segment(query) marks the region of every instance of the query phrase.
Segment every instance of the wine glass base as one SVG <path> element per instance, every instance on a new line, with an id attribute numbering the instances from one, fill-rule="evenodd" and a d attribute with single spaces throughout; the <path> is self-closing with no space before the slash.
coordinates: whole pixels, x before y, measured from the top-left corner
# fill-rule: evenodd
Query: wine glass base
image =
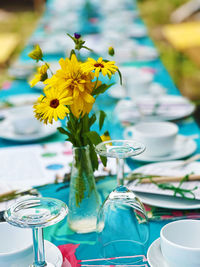
<path id="1" fill-rule="evenodd" d="M 141 243 L 130 240 L 115 240 L 104 244 L 101 250 L 102 250 L 102 255 L 105 260 L 111 264 L 119 265 L 124 264 L 142 264 L 146 258 L 145 255 L 145 246 Z M 129 253 L 126 252 L 128 251 Z"/>

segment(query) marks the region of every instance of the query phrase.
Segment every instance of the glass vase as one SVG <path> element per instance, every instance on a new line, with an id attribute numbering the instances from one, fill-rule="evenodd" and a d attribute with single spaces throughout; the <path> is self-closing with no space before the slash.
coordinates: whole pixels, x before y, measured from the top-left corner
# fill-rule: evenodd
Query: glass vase
<path id="1" fill-rule="evenodd" d="M 78 233 L 87 233 L 91 232 L 96 231 L 96 224 L 97 216 L 100 206 L 100 198 L 97 191 L 93 171 L 90 156 L 89 150 L 89 146 L 82 147 L 73 147 L 73 160 L 71 173 L 70 186 L 69 203 L 68 224 L 70 228 L 74 231 Z"/>

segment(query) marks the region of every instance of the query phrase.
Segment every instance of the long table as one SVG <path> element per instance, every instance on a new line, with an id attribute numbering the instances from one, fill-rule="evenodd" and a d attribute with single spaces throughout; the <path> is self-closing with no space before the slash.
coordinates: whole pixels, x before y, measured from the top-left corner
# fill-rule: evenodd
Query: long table
<path id="1" fill-rule="evenodd" d="M 71 250 L 76 249 L 76 258 L 80 260 L 100 258 L 98 243 L 96 243 L 96 233 L 84 234 L 76 234 L 68 228 L 67 219 L 65 219 L 56 225 L 52 226 L 45 230 L 45 238 L 58 246 L 60 245 L 71 244 Z M 167 89 L 168 94 L 177 95 L 181 94 L 174 84 L 167 71 L 159 57 L 155 60 L 147 62 L 132 62 L 125 65 L 129 65 L 139 67 L 147 66 L 156 70 L 154 81 L 159 83 Z M 108 114 L 108 118 L 103 129 L 109 129 L 112 139 L 118 139 L 123 138 L 123 134 L 124 126 L 120 124 L 120 122 L 116 120 L 112 120 L 112 112 L 116 104 L 116 100 L 111 98 L 107 93 L 98 99 L 98 105 Z M 31 88 L 26 80 L 14 80 L 8 90 L 0 90 L 0 97 L 3 98 L 14 95 L 28 93 L 37 93 L 34 88 Z M 67 186 L 62 190 L 58 190 L 63 184 L 53 184 L 44 187 L 40 187 L 39 190 L 42 196 L 54 197 L 62 200 L 68 204 L 69 187 Z M 177 121 L 179 129 L 179 133 L 186 135 L 200 134 L 198 126 L 192 116 L 188 118 Z M 102 201 L 116 185 L 116 179 L 110 177 L 97 183 L 97 187 L 102 198 Z M 160 221 L 150 222 L 150 236 L 149 245 L 160 236 L 160 230 L 168 221 Z M 30 60 L 26 54 L 33 48 L 28 44 L 21 53 L 20 58 L 21 62 Z M 64 137 L 59 134 L 57 134 L 49 138 L 43 140 L 39 143 L 53 142 L 58 141 L 63 141 Z M 18 145 L 18 143 L 0 139 L 0 146 L 1 148 Z M 155 45 L 149 37 L 139 38 L 138 43 L 153 46 Z M 42 33 L 44 29 L 40 23 L 34 34 L 38 32 Z M 52 1 L 47 1 L 47 7 L 44 16 L 49 16 L 48 4 L 51 4 Z M 132 168 L 145 164 L 136 162 L 132 166 Z M 52 59 L 57 60 L 64 55 L 55 55 Z M 200 141 L 197 140 L 198 147 L 196 153 L 200 152 Z M 138 18 L 138 23 L 144 24 L 141 18 Z M 73 266 L 79 266 L 78 263 L 74 264 Z M 52 58 L 47 56 L 47 60 Z"/>

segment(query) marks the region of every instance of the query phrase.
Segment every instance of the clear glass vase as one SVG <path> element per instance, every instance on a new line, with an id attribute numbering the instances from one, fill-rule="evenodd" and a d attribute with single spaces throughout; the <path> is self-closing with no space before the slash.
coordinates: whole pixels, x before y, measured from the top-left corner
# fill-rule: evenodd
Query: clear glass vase
<path id="1" fill-rule="evenodd" d="M 78 233 L 87 233 L 91 232 L 96 231 L 96 226 L 97 216 L 100 206 L 100 198 L 97 191 L 91 162 L 89 150 L 89 146 L 82 147 L 73 147 L 73 159 L 71 175 L 70 186 L 69 203 L 68 224 L 70 228 L 74 231 Z"/>

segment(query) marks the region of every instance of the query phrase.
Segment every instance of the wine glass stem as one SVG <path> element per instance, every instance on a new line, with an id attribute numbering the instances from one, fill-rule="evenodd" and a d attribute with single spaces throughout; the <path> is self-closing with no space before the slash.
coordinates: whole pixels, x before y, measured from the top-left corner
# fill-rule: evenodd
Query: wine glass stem
<path id="1" fill-rule="evenodd" d="M 122 158 L 117 158 L 117 182 L 118 186 L 123 185 L 124 185 L 124 159 Z"/>
<path id="2" fill-rule="evenodd" d="M 35 227 L 35 228 L 32 229 L 33 237 L 33 246 L 34 258 L 34 262 L 33 266 L 36 267 L 43 267 L 47 265 L 45 261 L 44 244 L 43 234 L 43 230 L 44 229 Z"/>

